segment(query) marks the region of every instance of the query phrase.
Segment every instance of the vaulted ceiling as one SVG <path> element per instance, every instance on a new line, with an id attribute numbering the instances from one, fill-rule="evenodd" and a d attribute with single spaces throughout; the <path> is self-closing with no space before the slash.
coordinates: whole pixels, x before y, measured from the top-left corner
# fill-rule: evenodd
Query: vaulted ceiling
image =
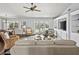
<path id="1" fill-rule="evenodd" d="M 63 13 L 71 4 L 69 3 L 34 3 L 39 7 L 36 7 L 42 11 L 40 12 L 35 11 L 25 12 L 27 9 L 24 9 L 23 6 L 31 7 L 30 6 L 32 5 L 29 3 L 0 3 L 0 16 L 6 16 L 7 14 L 7 17 L 55 17 Z"/>

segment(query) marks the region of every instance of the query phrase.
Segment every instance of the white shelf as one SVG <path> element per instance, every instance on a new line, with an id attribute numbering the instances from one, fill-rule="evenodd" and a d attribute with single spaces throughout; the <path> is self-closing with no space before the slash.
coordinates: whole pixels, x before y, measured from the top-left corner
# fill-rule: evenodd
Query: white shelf
<path id="1" fill-rule="evenodd" d="M 71 20 L 70 18 L 71 22 L 71 30 L 73 33 L 77 33 L 77 32 L 79 29 L 79 19 L 78 21 L 79 17 L 79 10 L 72 12 L 71 15 Z"/>

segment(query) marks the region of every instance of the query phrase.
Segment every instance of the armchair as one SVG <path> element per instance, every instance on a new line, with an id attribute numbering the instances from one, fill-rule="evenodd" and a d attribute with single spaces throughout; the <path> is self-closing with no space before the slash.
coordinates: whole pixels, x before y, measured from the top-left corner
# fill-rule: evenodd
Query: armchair
<path id="1" fill-rule="evenodd" d="M 2 39 L 0 39 L 1 40 L 3 41 L 2 44 L 3 42 L 3 46 L 1 46 L 5 48 L 2 49 L 5 50 L 3 51 L 8 50 L 14 46 L 16 41 L 19 39 L 19 36 L 15 35 L 10 36 L 10 38 L 9 39 L 5 39 L 3 34 L 5 33 L 1 32 L 0 35 L 0 36 Z M 4 53 L 5 53 L 6 52 L 4 52 Z M 1 42 L 1 41 L 0 41 L 0 42 Z"/>

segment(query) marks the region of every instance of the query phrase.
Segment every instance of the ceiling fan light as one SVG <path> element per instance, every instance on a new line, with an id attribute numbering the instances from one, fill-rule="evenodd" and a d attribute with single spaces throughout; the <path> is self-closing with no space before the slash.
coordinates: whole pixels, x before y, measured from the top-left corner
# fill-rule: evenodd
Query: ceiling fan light
<path id="1" fill-rule="evenodd" d="M 33 5 L 33 3 L 30 4 Z"/>

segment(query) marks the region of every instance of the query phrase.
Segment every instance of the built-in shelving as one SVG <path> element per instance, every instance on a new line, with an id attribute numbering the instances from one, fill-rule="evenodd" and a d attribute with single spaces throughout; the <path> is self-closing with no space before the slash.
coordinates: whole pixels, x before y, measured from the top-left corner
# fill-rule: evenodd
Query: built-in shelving
<path id="1" fill-rule="evenodd" d="M 79 33 L 79 14 L 76 14 L 72 15 L 71 13 L 71 32 L 75 33 Z"/>

